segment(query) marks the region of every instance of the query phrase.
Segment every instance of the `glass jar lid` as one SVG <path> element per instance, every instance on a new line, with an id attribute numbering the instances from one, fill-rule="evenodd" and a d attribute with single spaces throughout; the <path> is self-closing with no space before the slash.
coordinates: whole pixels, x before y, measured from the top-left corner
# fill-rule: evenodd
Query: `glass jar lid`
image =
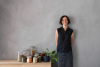
<path id="1" fill-rule="evenodd" d="M 34 56 L 39 56 L 38 52 L 37 54 L 36 52 Z"/>
<path id="2" fill-rule="evenodd" d="M 35 49 L 35 46 L 32 46 L 29 48 L 34 49 Z"/>
<path id="3" fill-rule="evenodd" d="M 18 52 L 18 54 L 23 54 L 23 52 Z"/>
<path id="4" fill-rule="evenodd" d="M 31 59 L 31 56 L 27 56 L 27 58 Z"/>

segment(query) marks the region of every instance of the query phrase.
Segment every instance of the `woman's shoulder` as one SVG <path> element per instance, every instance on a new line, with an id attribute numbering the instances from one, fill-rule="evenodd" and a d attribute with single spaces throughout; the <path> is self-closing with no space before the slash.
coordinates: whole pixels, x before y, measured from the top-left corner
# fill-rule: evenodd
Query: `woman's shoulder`
<path id="1" fill-rule="evenodd" d="M 71 35 L 74 30 L 73 29 L 69 27 L 69 29 L 71 33 Z"/>
<path id="2" fill-rule="evenodd" d="M 69 27 L 69 29 L 73 31 L 73 29 Z"/>
<path id="3" fill-rule="evenodd" d="M 61 30 L 62 27 L 58 27 L 57 30 Z"/>
<path id="4" fill-rule="evenodd" d="M 58 27 L 56 30 L 58 31 L 58 34 L 60 32 L 62 27 Z"/>

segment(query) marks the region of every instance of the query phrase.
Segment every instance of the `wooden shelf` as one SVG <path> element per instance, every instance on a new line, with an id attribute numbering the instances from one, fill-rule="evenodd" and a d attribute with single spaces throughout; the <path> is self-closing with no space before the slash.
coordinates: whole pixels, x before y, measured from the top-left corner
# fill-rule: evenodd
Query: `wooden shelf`
<path id="1" fill-rule="evenodd" d="M 51 61 L 49 62 L 44 62 L 42 61 L 43 62 L 32 63 L 34 62 L 30 63 L 26 63 L 28 62 L 22 63 L 24 62 L 19 62 L 16 60 L 0 60 L 0 67 L 51 67 Z"/>

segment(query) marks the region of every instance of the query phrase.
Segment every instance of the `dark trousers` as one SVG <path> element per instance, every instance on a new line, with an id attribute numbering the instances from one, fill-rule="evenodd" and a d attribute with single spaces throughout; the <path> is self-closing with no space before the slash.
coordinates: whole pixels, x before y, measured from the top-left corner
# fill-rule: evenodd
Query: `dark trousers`
<path id="1" fill-rule="evenodd" d="M 72 51 L 70 51 L 66 53 L 62 52 L 57 52 L 57 66 L 60 67 L 73 67 L 73 56 Z"/>

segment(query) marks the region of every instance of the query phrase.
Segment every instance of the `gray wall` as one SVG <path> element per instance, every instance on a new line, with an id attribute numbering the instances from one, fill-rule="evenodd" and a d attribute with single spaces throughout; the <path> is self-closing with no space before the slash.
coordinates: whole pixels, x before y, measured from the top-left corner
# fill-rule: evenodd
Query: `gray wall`
<path id="1" fill-rule="evenodd" d="M 35 46 L 36 48 L 36 52 L 46 51 L 46 47 L 47 48 L 51 51 L 56 50 L 55 36 L 55 32 L 57 28 L 61 26 L 60 24 L 59 26 L 59 20 L 62 15 L 68 15 L 71 20 L 72 23 L 68 26 L 74 30 L 75 36 L 73 47 L 73 63 L 74 67 L 100 67 L 100 44 L 100 40 L 99 42 L 100 36 L 100 30 L 99 32 L 100 26 L 100 0 L 59 0 L 36 0 L 0 0 L 0 59 L 17 59 L 17 53 L 18 51 L 22 51 L 25 48 L 30 48 L 30 46 Z M 54 65 L 53 63 L 53 67 L 56 67 L 56 61 Z"/>

